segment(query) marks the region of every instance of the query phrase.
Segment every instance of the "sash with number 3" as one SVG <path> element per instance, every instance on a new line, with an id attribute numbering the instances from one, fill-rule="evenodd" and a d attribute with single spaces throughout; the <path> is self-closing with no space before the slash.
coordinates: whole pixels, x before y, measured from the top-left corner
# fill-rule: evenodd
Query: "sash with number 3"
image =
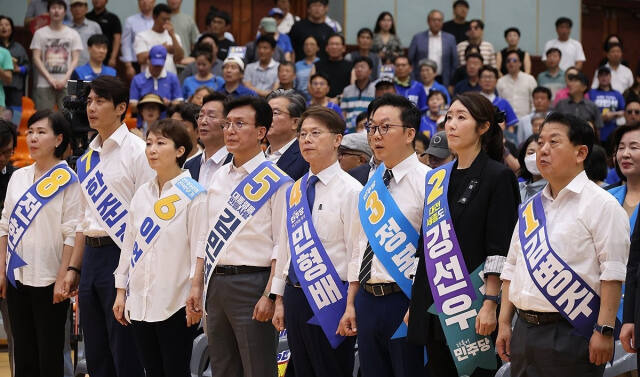
<path id="1" fill-rule="evenodd" d="M 52 168 L 35 182 L 20 198 L 11 213 L 9 220 L 9 227 L 7 243 L 8 258 L 7 269 L 7 278 L 11 284 L 15 287 L 15 269 L 25 266 L 27 263 L 14 251 L 21 240 L 28 227 L 32 224 L 36 216 L 43 207 L 71 184 L 78 181 L 78 177 L 66 163 L 62 162 Z"/>

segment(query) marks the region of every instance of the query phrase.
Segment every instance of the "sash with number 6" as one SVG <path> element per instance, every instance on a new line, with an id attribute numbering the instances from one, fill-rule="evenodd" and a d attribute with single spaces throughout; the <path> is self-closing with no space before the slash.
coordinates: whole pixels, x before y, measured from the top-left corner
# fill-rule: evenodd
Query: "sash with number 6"
<path id="1" fill-rule="evenodd" d="M 213 270 L 233 239 L 253 216 L 271 197 L 283 185 L 292 181 L 290 177 L 270 161 L 264 161 L 237 185 L 225 205 L 214 218 L 212 224 L 214 224 L 208 235 L 205 247 L 205 284 L 203 297 L 205 300 L 208 286 Z"/>
<path id="2" fill-rule="evenodd" d="M 311 218 L 311 213 L 308 203 L 306 189 L 301 191 L 301 187 L 307 187 L 309 172 L 288 189 L 286 196 L 288 200 L 286 219 L 287 223 L 288 239 L 293 269 L 314 315 L 309 323 L 320 325 L 332 348 L 337 348 L 345 338 L 336 334 L 337 327 L 346 307 L 347 285 L 343 283 L 318 236 Z"/>
<path id="3" fill-rule="evenodd" d="M 546 220 L 540 192 L 526 203 L 519 208 L 519 235 L 523 254 L 527 269 L 532 280 L 538 289 L 547 300 L 575 329 L 577 333 L 588 338 L 592 335 L 594 326 L 598 318 L 600 305 L 600 297 L 553 249 L 550 244 L 546 224 Z"/>
<path id="4" fill-rule="evenodd" d="M 101 170 L 99 152 L 90 149 L 77 161 L 77 169 L 78 177 L 81 183 L 81 188 L 89 207 L 99 222 L 119 248 L 122 248 L 126 227 L 126 223 L 129 204 L 129 199 L 125 200 L 120 197 L 115 190 L 108 186 L 111 184 L 105 179 L 105 175 Z"/>
<path id="5" fill-rule="evenodd" d="M 403 291 L 407 298 L 411 298 L 411 290 L 414 259 L 419 237 L 418 233 L 399 208 L 383 181 L 382 176 L 386 168 L 382 162 L 360 193 L 358 206 L 360 220 L 373 252 L 389 274 Z M 403 321 L 392 338 L 406 337 L 407 328 Z"/>
<path id="6" fill-rule="evenodd" d="M 183 177 L 174 184 L 168 191 L 164 197 L 155 202 L 153 209 L 144 219 L 140 227 L 136 232 L 136 241 L 134 242 L 132 254 L 130 261 L 129 280 L 134 271 L 146 254 L 146 251 L 153 249 L 156 242 L 161 231 L 177 217 L 182 211 L 186 209 L 192 200 L 197 196 L 207 191 L 196 181 L 190 177 Z"/>
<path id="7" fill-rule="evenodd" d="M 17 254 L 15 250 L 27 229 L 33 222 L 36 216 L 44 206 L 73 183 L 78 181 L 78 178 L 71 168 L 65 163 L 61 162 L 46 173 L 35 182 L 20 198 L 10 214 L 7 244 L 8 256 L 9 260 L 7 264 L 7 278 L 11 284 L 15 287 L 15 269 L 25 266 L 27 263 Z"/>
<path id="8" fill-rule="evenodd" d="M 454 228 L 448 203 L 448 195 L 449 181 L 454 162 L 450 162 L 437 169 L 431 170 L 426 176 L 426 192 L 423 222 L 425 267 L 434 303 L 428 311 L 438 316 L 459 375 L 471 375 L 476 368 L 496 369 L 496 363 L 494 347 L 490 337 L 476 334 L 475 327 L 475 320 L 483 302 L 483 296 L 480 291 L 482 284 L 481 274 L 484 264 L 480 265 L 471 276 L 468 272 Z"/>

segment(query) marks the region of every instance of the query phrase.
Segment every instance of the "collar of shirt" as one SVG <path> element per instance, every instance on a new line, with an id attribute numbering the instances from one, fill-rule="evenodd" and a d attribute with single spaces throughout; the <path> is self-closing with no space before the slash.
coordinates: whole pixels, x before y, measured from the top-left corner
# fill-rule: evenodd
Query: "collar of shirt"
<path id="1" fill-rule="evenodd" d="M 148 17 L 145 17 L 142 13 L 138 13 L 134 16 L 136 16 L 141 19 L 146 21 L 151 20 L 153 20 L 153 17 L 152 16 Z"/>
<path id="2" fill-rule="evenodd" d="M 160 74 L 157 78 L 153 78 L 156 79 L 156 80 L 164 78 L 168 75 L 167 74 L 166 68 L 163 68 Z M 148 67 L 146 67 L 144 71 L 145 78 L 149 79 L 150 78 L 152 77 Z"/>
<path id="3" fill-rule="evenodd" d="M 546 185 L 542 192 L 542 197 L 549 201 L 553 202 L 557 200 L 562 200 L 562 198 L 569 194 L 566 192 L 572 192 L 578 194 L 582 191 L 586 183 L 589 181 L 585 171 L 583 169 L 579 174 L 570 181 L 564 188 L 560 190 L 555 199 L 552 197 L 549 184 Z"/>
<path id="4" fill-rule="evenodd" d="M 396 184 L 400 183 L 403 177 L 408 174 L 412 171 L 416 163 L 420 163 L 416 153 L 411 153 L 410 155 L 394 167 L 391 169 L 393 174 L 393 178 Z"/>
<path id="5" fill-rule="evenodd" d="M 232 162 L 224 166 L 228 166 L 229 172 L 234 172 L 239 173 L 243 175 L 247 175 L 257 168 L 260 164 L 267 160 L 263 152 L 262 151 L 257 154 L 251 159 L 241 166 L 237 167 L 234 165 L 235 157 Z"/>
<path id="6" fill-rule="evenodd" d="M 553 75 L 547 70 L 547 71 L 542 72 L 543 75 L 548 77 L 550 78 L 554 78 L 554 79 L 560 76 L 564 76 L 564 72 L 562 70 L 558 70 L 557 74 L 555 76 Z"/>
<path id="7" fill-rule="evenodd" d="M 258 63 L 256 69 L 256 70 L 261 71 L 268 71 L 274 68 L 274 67 L 279 64 L 272 58 L 268 64 L 266 68 L 263 68 L 259 62 Z"/>
<path id="8" fill-rule="evenodd" d="M 181 179 L 185 177 L 191 177 L 190 172 L 186 170 L 180 173 L 180 174 L 164 184 L 161 190 L 158 185 L 157 175 L 149 182 L 150 188 L 154 196 L 154 197 L 158 198 L 177 183 Z"/>
<path id="9" fill-rule="evenodd" d="M 288 149 L 297 139 L 294 137 L 293 139 L 288 142 L 282 147 L 276 151 L 271 152 L 271 146 L 270 146 L 266 149 L 265 154 L 268 156 L 274 155 L 279 157 L 283 155 Z"/>
<path id="10" fill-rule="evenodd" d="M 206 162 L 211 160 L 212 161 L 217 164 L 218 164 L 225 158 L 228 153 L 226 146 L 222 146 L 219 150 L 214 153 L 208 160 L 204 160 L 206 159 L 204 150 L 201 157 L 201 164 L 205 164 Z"/>
<path id="11" fill-rule="evenodd" d="M 72 20 L 71 26 L 74 28 L 78 28 L 88 26 L 88 22 L 87 24 L 86 19 L 85 17 L 82 22 L 78 24 L 73 21 Z"/>
<path id="12" fill-rule="evenodd" d="M 412 82 L 411 78 L 410 74 L 405 81 L 400 81 L 395 75 L 394 77 L 394 81 L 396 84 L 406 88 L 410 87 Z"/>
<path id="13" fill-rule="evenodd" d="M 314 174 L 310 172 L 310 176 L 312 175 L 316 175 L 321 182 L 326 186 L 327 186 L 334 176 L 339 173 L 341 169 L 338 160 L 331 165 L 318 173 L 319 174 Z"/>
<path id="14" fill-rule="evenodd" d="M 99 153 L 103 150 L 107 151 L 117 146 L 121 146 L 125 138 L 129 133 L 127 126 L 123 123 L 110 135 L 108 139 L 103 142 L 99 133 L 90 143 L 89 147 Z"/>
<path id="15" fill-rule="evenodd" d="M 370 171 L 374 171 L 378 166 L 380 164 L 376 164 L 376 163 L 373 157 L 372 156 L 368 163 L 370 167 Z"/>
<path id="16" fill-rule="evenodd" d="M 480 95 L 481 94 L 493 103 L 496 98 L 496 95 L 494 93 L 490 94 L 487 94 L 482 91 L 480 91 Z"/>
<path id="17" fill-rule="evenodd" d="M 441 38 L 442 34 L 442 31 L 440 31 L 436 34 L 434 34 L 429 28 L 428 33 L 428 35 L 431 39 L 431 37 L 440 38 Z"/>

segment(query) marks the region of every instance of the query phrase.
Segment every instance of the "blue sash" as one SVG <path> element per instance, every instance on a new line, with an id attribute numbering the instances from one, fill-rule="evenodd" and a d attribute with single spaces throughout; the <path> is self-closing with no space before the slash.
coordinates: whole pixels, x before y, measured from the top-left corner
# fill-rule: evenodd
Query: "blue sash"
<path id="1" fill-rule="evenodd" d="M 292 186 L 288 188 L 287 195 L 288 200 L 287 213 L 287 227 L 291 260 L 293 268 L 308 302 L 314 313 L 314 317 L 309 323 L 319 324 L 332 347 L 337 348 L 345 338 L 336 334 L 337 327 L 346 307 L 347 284 L 343 284 L 319 238 L 313 224 L 307 198 L 306 188 L 309 172 Z"/>
<path id="2" fill-rule="evenodd" d="M 426 271 L 434 302 L 428 311 L 438 316 L 459 375 L 471 375 L 476 368 L 497 369 L 494 348 L 491 337 L 478 335 L 475 330 L 475 319 L 483 303 L 483 296 L 481 291 L 483 284 L 482 277 L 484 264 L 480 265 L 471 276 L 468 272 L 453 225 L 448 203 L 449 180 L 454 162 L 451 162 L 429 172 L 426 177 L 426 194 L 423 219 L 424 249 Z"/>
<path id="3" fill-rule="evenodd" d="M 100 160 L 99 152 L 90 149 L 77 161 L 77 171 L 83 193 L 87 201 L 88 206 L 99 221 L 102 226 L 119 248 L 122 248 L 125 234 L 129 202 L 123 199 L 110 187 L 108 182 L 104 178 L 104 174 L 99 166 Z"/>
<path id="4" fill-rule="evenodd" d="M 7 266 L 7 278 L 11 284 L 15 287 L 15 269 L 25 266 L 27 264 L 15 251 L 16 247 L 19 243 L 27 229 L 33 222 L 36 216 L 43 207 L 71 184 L 78 181 L 78 178 L 71 168 L 65 163 L 59 163 L 36 181 L 22 196 L 18 201 L 11 213 L 9 220 L 9 227 L 7 243 L 7 250 L 9 254 L 9 260 Z"/>
<path id="5" fill-rule="evenodd" d="M 588 338 L 592 335 L 594 325 L 597 321 L 600 305 L 600 299 L 596 292 L 554 251 L 550 245 L 546 225 L 546 218 L 542 204 L 541 193 L 539 193 L 519 208 L 519 235 L 523 254 L 529 274 L 537 288 L 547 300 L 575 329 L 577 333 Z"/>
<path id="6" fill-rule="evenodd" d="M 206 301 L 206 292 L 211 274 L 221 256 L 233 239 L 250 219 L 271 197 L 284 184 L 291 182 L 291 178 L 270 161 L 264 161 L 237 185 L 225 205 L 213 219 L 213 226 L 209 233 L 205 249 L 205 293 L 203 297 Z"/>

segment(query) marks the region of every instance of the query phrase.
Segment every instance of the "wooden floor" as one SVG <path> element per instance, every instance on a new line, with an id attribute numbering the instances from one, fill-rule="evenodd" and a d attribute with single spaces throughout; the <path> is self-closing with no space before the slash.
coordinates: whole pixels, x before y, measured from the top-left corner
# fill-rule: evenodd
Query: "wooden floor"
<path id="1" fill-rule="evenodd" d="M 4 349 L 0 351 L 0 377 L 11 377 L 10 369 L 9 364 L 8 358 L 8 354 L 5 347 Z"/>

